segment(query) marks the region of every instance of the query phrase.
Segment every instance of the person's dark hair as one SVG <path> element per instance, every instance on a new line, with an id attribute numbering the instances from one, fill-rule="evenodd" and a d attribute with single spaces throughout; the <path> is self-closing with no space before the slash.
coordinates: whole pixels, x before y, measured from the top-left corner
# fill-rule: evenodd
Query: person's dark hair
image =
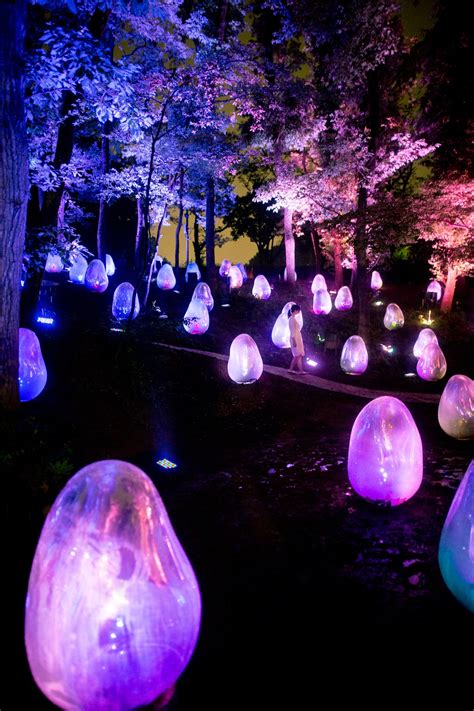
<path id="1" fill-rule="evenodd" d="M 293 313 L 301 311 L 301 307 L 297 304 L 293 304 L 288 311 L 288 318 L 290 318 Z"/>

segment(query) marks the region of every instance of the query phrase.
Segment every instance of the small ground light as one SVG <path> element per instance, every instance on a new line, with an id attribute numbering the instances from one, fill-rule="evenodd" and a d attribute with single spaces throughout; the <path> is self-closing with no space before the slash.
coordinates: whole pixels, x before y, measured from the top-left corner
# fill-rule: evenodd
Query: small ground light
<path id="1" fill-rule="evenodd" d="M 385 303 L 381 300 L 377 300 L 379 301 L 375 301 L 374 304 L 376 306 L 380 306 L 384 304 Z"/>
<path id="2" fill-rule="evenodd" d="M 124 332 L 124 330 L 123 328 L 115 327 L 110 327 L 110 329 L 108 330 L 115 332 Z"/>
<path id="3" fill-rule="evenodd" d="M 394 346 L 390 345 L 380 344 L 382 349 L 385 352 L 390 354 L 390 355 L 394 353 L 395 351 L 395 350 Z"/>
<path id="4" fill-rule="evenodd" d="M 228 303 L 223 303 L 222 302 L 221 307 L 225 308 L 230 307 L 230 304 Z"/>
<path id="5" fill-rule="evenodd" d="M 173 462 L 166 458 L 162 458 L 162 459 L 157 460 L 156 464 L 157 464 L 163 468 L 168 469 L 173 469 L 177 467 L 177 464 Z"/>
<path id="6" fill-rule="evenodd" d="M 317 361 L 314 360 L 310 358 L 307 358 L 306 360 L 307 364 L 313 367 L 316 367 L 318 365 Z"/>
<path id="7" fill-rule="evenodd" d="M 409 372 L 404 374 L 404 377 L 414 377 L 417 375 L 413 372 Z"/>
<path id="8" fill-rule="evenodd" d="M 38 314 L 36 319 L 37 323 L 48 326 L 55 326 L 55 313 L 51 311 L 45 309 L 41 309 L 40 313 Z"/>

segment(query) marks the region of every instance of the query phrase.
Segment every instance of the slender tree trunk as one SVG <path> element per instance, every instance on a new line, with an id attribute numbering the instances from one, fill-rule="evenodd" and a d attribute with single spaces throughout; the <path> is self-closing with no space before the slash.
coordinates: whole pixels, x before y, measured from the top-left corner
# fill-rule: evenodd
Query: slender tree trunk
<path id="1" fill-rule="evenodd" d="M 296 283 L 295 260 L 295 241 L 292 226 L 292 221 L 293 211 L 289 208 L 284 208 L 284 216 L 283 214 L 284 225 L 285 261 L 286 265 L 286 281 L 291 284 Z"/>
<path id="2" fill-rule="evenodd" d="M 184 171 L 181 167 L 180 171 L 179 186 L 178 195 L 179 193 L 179 210 L 176 230 L 175 233 L 175 269 L 178 270 L 179 268 L 179 243 L 180 235 L 183 219 L 183 193 L 184 175 Z"/>
<path id="3" fill-rule="evenodd" d="M 222 0 L 220 8 L 218 38 L 220 42 L 225 42 L 225 36 L 227 21 L 228 4 L 228 0 Z"/>
<path id="4" fill-rule="evenodd" d="M 440 309 L 442 313 L 448 313 L 451 311 L 453 302 L 457 279 L 457 275 L 455 270 L 449 267 L 448 271 L 445 290 L 444 291 L 441 303 Z"/>
<path id="5" fill-rule="evenodd" d="M 214 282 L 216 281 L 215 254 L 215 187 L 213 178 L 209 177 L 207 181 L 206 190 L 206 230 L 205 234 L 206 262 L 207 272 L 209 281 Z"/>
<path id="6" fill-rule="evenodd" d="M 189 219 L 189 210 L 185 210 L 185 224 L 186 246 L 186 265 L 187 267 L 189 263 L 190 243 Z"/>
<path id="7" fill-rule="evenodd" d="M 148 274 L 147 287 L 144 299 L 144 307 L 146 307 L 149 295 L 153 273 L 153 268 L 156 263 L 156 259 L 158 254 L 162 226 L 168 209 L 167 203 L 165 203 L 163 210 L 162 215 L 158 224 L 155 248 L 155 252 L 152 259 L 149 267 Z"/>
<path id="8" fill-rule="evenodd" d="M 201 253 L 201 244 L 199 240 L 199 223 L 196 210 L 193 210 L 194 221 L 193 228 L 193 245 L 194 249 L 195 261 L 201 271 L 203 267 Z"/>
<path id="9" fill-rule="evenodd" d="M 365 187 L 360 186 L 358 195 L 357 216 L 355 232 L 354 250 L 357 261 L 357 276 L 355 281 L 359 308 L 359 314 L 358 335 L 362 337 L 367 344 L 370 331 L 370 294 L 369 275 L 367 269 L 367 240 L 366 223 L 367 191 Z"/>
<path id="10" fill-rule="evenodd" d="M 106 201 L 101 195 L 99 206 L 99 211 L 97 231 L 97 256 L 105 265 L 106 250 L 105 239 L 107 228 L 107 221 L 109 209 Z M 111 123 L 106 121 L 103 128 L 101 143 L 101 164 L 100 168 L 101 176 L 105 176 L 109 172 L 110 166 L 110 141 L 109 137 L 111 130 Z"/>
<path id="11" fill-rule="evenodd" d="M 28 181 L 28 157 L 24 100 L 24 53 L 26 10 L 26 0 L 17 0 L 0 4 L 0 220 L 0 405 L 11 410 L 19 405 L 18 380 L 18 350 L 19 328 L 20 285 L 29 190 Z"/>
<path id="12" fill-rule="evenodd" d="M 333 252 L 335 275 L 335 287 L 337 290 L 341 288 L 343 284 L 343 273 L 341 257 L 341 244 L 339 236 L 335 234 L 333 236 Z"/>
<path id="13" fill-rule="evenodd" d="M 134 261 L 134 266 L 137 271 L 141 270 L 145 261 L 144 238 L 144 229 L 145 223 L 143 209 L 143 202 L 141 197 L 137 197 L 136 201 L 137 211 L 137 224 L 135 236 Z"/>

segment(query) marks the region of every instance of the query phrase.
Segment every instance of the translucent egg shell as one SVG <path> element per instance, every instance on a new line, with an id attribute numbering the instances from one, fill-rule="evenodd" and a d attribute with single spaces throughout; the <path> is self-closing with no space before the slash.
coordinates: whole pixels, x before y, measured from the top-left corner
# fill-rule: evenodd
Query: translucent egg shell
<path id="1" fill-rule="evenodd" d="M 469 611 L 474 613 L 474 459 L 463 478 L 454 498 L 441 534 L 438 556 L 440 568 L 444 581 L 451 592 Z"/>
<path id="2" fill-rule="evenodd" d="M 183 325 L 186 331 L 191 334 L 196 335 L 205 333 L 209 327 L 209 312 L 206 305 L 200 299 L 192 299 L 190 303 L 183 319 Z"/>
<path id="3" fill-rule="evenodd" d="M 317 291 L 322 289 L 327 291 L 327 286 L 326 281 L 323 275 L 319 274 L 317 274 L 312 281 L 311 290 L 314 296 L 315 295 Z"/>
<path id="4" fill-rule="evenodd" d="M 102 293 L 107 289 L 109 281 L 106 272 L 105 267 L 102 261 L 98 259 L 95 259 L 90 262 L 86 272 L 84 281 L 85 285 L 89 290 Z"/>
<path id="5" fill-rule="evenodd" d="M 360 375 L 366 371 L 368 364 L 368 352 L 364 340 L 360 337 L 355 335 L 347 339 L 342 350 L 340 362 L 341 367 L 347 374 L 354 375 Z"/>
<path id="6" fill-rule="evenodd" d="M 243 282 L 246 282 L 248 277 L 247 278 L 247 273 L 245 267 L 243 263 L 238 263 L 237 266 L 242 274 Z"/>
<path id="7" fill-rule="evenodd" d="M 106 272 L 107 276 L 113 276 L 115 273 L 116 269 L 114 261 L 111 255 L 110 254 L 106 254 Z"/>
<path id="8" fill-rule="evenodd" d="M 273 343 L 276 347 L 284 349 L 290 348 L 290 338 L 289 319 L 286 313 L 281 313 L 277 318 L 273 327 L 271 337 Z"/>
<path id="9" fill-rule="evenodd" d="M 63 263 L 60 256 L 56 254 L 49 253 L 47 258 L 45 267 L 45 271 L 51 273 L 60 273 L 63 269 Z"/>
<path id="10" fill-rule="evenodd" d="M 397 506 L 412 497 L 420 487 L 423 471 L 423 456 L 421 438 L 412 416 L 407 407 L 395 397 L 383 396 L 372 400 L 361 410 L 354 423 L 351 434 L 349 447 L 348 468 L 350 483 L 358 494 L 371 501 Z"/>
<path id="11" fill-rule="evenodd" d="M 162 501 L 152 482 L 140 469 L 126 462 L 109 460 L 94 463 L 80 470 L 61 491 L 46 519 L 36 550 L 30 575 L 26 605 L 25 634 L 28 660 L 34 679 L 45 695 L 61 709 L 86 709 L 97 711 L 120 711 L 148 704 L 172 686 L 185 668 L 193 652 L 199 631 L 201 607 L 199 588 L 192 568 L 175 534 Z"/>
<path id="12" fill-rule="evenodd" d="M 84 284 L 85 279 L 85 275 L 88 267 L 88 262 L 81 253 L 77 253 L 72 256 L 71 261 L 71 266 L 69 270 L 69 278 L 71 282 L 78 284 Z"/>
<path id="13" fill-rule="evenodd" d="M 440 301 L 442 297 L 442 287 L 440 283 L 435 280 L 432 280 L 429 284 L 427 288 L 427 294 L 432 293 L 436 294 L 436 301 Z"/>
<path id="14" fill-rule="evenodd" d="M 35 398 L 41 393 L 45 386 L 47 381 L 47 372 L 39 341 L 35 333 L 27 328 L 19 328 L 19 368 L 18 377 L 20 401 L 23 402 L 31 400 Z"/>
<path id="15" fill-rule="evenodd" d="M 338 291 L 336 296 L 334 305 L 337 310 L 342 311 L 346 311 L 351 309 L 353 305 L 353 298 L 349 286 L 342 286 Z"/>
<path id="16" fill-rule="evenodd" d="M 207 307 L 208 311 L 212 311 L 214 304 L 214 300 L 212 296 L 212 293 L 208 284 L 204 282 L 199 282 L 196 286 L 193 293 L 192 300 L 196 299 L 202 301 Z"/>
<path id="17" fill-rule="evenodd" d="M 241 334 L 233 340 L 230 349 L 230 353 L 227 367 L 229 376 L 234 382 L 241 384 L 246 384 L 253 383 L 261 377 L 263 370 L 263 362 L 257 345 L 252 337 L 247 334 Z"/>
<path id="18" fill-rule="evenodd" d="M 129 317 L 131 312 L 133 300 L 134 286 L 128 282 L 123 282 L 116 288 L 113 296 L 112 309 L 113 317 L 118 320 L 127 320 Z M 137 317 L 140 311 L 140 305 L 138 297 L 136 293 L 135 299 L 135 303 L 133 315 L 133 320 Z"/>
<path id="19" fill-rule="evenodd" d="M 271 297 L 271 289 L 270 285 L 268 281 L 264 275 L 259 275 L 255 278 L 252 290 L 253 296 L 258 299 L 267 300 Z"/>
<path id="20" fill-rule="evenodd" d="M 438 412 L 438 420 L 441 427 L 445 433 L 456 439 L 474 439 L 474 381 L 467 376 L 458 374 L 451 377 L 448 381 L 444 389 L 439 403 Z"/>
<path id="21" fill-rule="evenodd" d="M 379 290 L 383 285 L 383 281 L 378 271 L 374 270 L 372 273 L 371 278 L 371 289 L 375 291 Z"/>
<path id="22" fill-rule="evenodd" d="M 404 317 L 403 313 L 401 309 L 396 303 L 391 303 L 387 306 L 383 321 L 385 328 L 389 330 L 395 330 L 403 327 L 404 323 Z"/>
<path id="23" fill-rule="evenodd" d="M 189 262 L 186 268 L 185 276 L 185 280 L 187 283 L 188 279 L 188 275 L 191 274 L 196 274 L 196 277 L 198 281 L 201 279 L 201 274 L 198 265 L 194 262 Z"/>
<path id="24" fill-rule="evenodd" d="M 230 267 L 228 274 L 230 278 L 230 289 L 236 289 L 240 288 L 243 284 L 243 279 L 242 274 L 238 266 L 235 265 Z"/>
<path id="25" fill-rule="evenodd" d="M 226 259 L 224 259 L 221 264 L 219 270 L 219 275 L 222 277 L 226 277 L 228 274 L 231 267 L 232 266 L 230 261 Z"/>
<path id="26" fill-rule="evenodd" d="M 283 280 L 286 282 L 288 279 L 287 272 L 287 268 L 285 267 L 283 275 Z M 297 281 L 298 277 L 297 273 L 295 271 L 295 281 Z"/>
<path id="27" fill-rule="evenodd" d="M 170 264 L 166 263 L 161 266 L 158 272 L 156 279 L 157 286 L 163 290 L 171 290 L 175 288 L 176 284 L 176 280 L 173 269 Z"/>
<path id="28" fill-rule="evenodd" d="M 429 343 L 433 342 L 438 344 L 437 336 L 431 328 L 426 328 L 421 330 L 416 341 L 413 349 L 413 353 L 416 358 L 420 357 L 423 350 Z"/>
<path id="29" fill-rule="evenodd" d="M 313 312 L 318 315 L 325 315 L 329 314 L 332 308 L 332 303 L 330 295 L 326 289 L 320 289 L 314 294 L 313 301 Z"/>
<path id="30" fill-rule="evenodd" d="M 446 375 L 447 365 L 445 357 L 437 342 L 430 342 L 423 350 L 417 364 L 417 374 L 423 379 L 429 381 L 435 381 L 441 379 Z"/>
<path id="31" fill-rule="evenodd" d="M 282 311 L 281 313 L 289 318 L 288 313 L 292 306 L 296 303 L 292 301 L 293 302 L 288 302 L 283 306 Z M 296 320 L 300 326 L 300 329 L 303 328 L 303 323 L 304 323 L 302 311 L 300 311 L 296 316 Z"/>

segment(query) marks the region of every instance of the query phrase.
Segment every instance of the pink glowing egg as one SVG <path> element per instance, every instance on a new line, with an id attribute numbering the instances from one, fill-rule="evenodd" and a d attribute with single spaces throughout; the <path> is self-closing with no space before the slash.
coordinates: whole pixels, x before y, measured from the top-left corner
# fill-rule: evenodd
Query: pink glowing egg
<path id="1" fill-rule="evenodd" d="M 451 593 L 470 611 L 474 613 L 474 459 L 470 465 L 456 493 L 441 533 L 438 555 L 439 566 L 444 580 Z"/>
<path id="2" fill-rule="evenodd" d="M 429 284 L 427 288 L 427 294 L 435 293 L 436 297 L 436 301 L 440 301 L 442 297 L 442 287 L 440 283 L 435 280 L 434 280 L 429 283 Z"/>
<path id="3" fill-rule="evenodd" d="M 243 284 L 243 277 L 241 272 L 237 265 L 233 265 L 235 266 L 231 266 L 228 272 L 228 276 L 230 277 L 230 289 L 239 289 Z"/>
<path id="4" fill-rule="evenodd" d="M 438 412 L 438 420 L 441 427 L 447 434 L 456 439 L 474 439 L 474 381 L 467 376 L 463 375 L 454 375 L 448 381 L 444 389 L 439 403 Z"/>
<path id="5" fill-rule="evenodd" d="M 228 276 L 231 265 L 232 267 L 230 260 L 224 259 L 221 264 L 219 270 L 219 276 L 224 277 Z"/>
<path id="6" fill-rule="evenodd" d="M 394 303 L 391 303 L 387 306 L 383 321 L 385 328 L 389 330 L 395 330 L 403 327 L 404 323 L 404 316 L 402 311 L 398 305 Z"/>
<path id="7" fill-rule="evenodd" d="M 353 305 L 353 298 L 349 287 L 343 285 L 338 291 L 336 296 L 334 305 L 337 310 L 342 311 L 346 311 L 351 309 Z"/>
<path id="8" fill-rule="evenodd" d="M 371 289 L 375 291 L 381 289 L 383 285 L 383 281 L 378 271 L 374 270 L 372 273 L 371 278 Z"/>
<path id="9" fill-rule="evenodd" d="M 279 348 L 284 349 L 290 348 L 290 340 L 289 319 L 286 313 L 281 313 L 276 320 L 272 330 L 271 338 L 274 345 Z"/>
<path id="10" fill-rule="evenodd" d="M 175 288 L 176 284 L 176 279 L 174 274 L 173 269 L 170 264 L 166 263 L 162 265 L 157 274 L 156 281 L 158 287 L 163 290 L 171 290 Z"/>
<path id="11" fill-rule="evenodd" d="M 426 328 L 421 330 L 416 341 L 413 349 L 413 353 L 416 358 L 420 358 L 421 354 L 423 350 L 429 343 L 433 342 L 438 344 L 437 336 L 431 328 Z"/>
<path id="12" fill-rule="evenodd" d="M 268 300 L 271 295 L 271 288 L 269 283 L 265 276 L 259 275 L 254 279 L 254 284 L 252 289 L 252 293 L 255 298 L 263 300 Z"/>
<path id="13" fill-rule="evenodd" d="M 423 456 L 421 438 L 412 416 L 407 407 L 395 397 L 383 396 L 372 400 L 361 410 L 354 423 L 351 434 L 349 447 L 348 466 L 349 479 L 356 492 L 364 498 L 374 502 L 396 506 L 403 503 L 414 495 L 420 486 L 423 472 Z"/>
<path id="14" fill-rule="evenodd" d="M 318 290 L 326 290 L 327 292 L 327 286 L 326 281 L 323 275 L 319 274 L 317 274 L 312 281 L 311 290 L 314 296 Z"/>
<path id="15" fill-rule="evenodd" d="M 88 263 L 82 254 L 78 253 L 74 253 L 71 258 L 71 266 L 69 270 L 69 280 L 74 283 L 79 284 L 84 284 L 85 279 L 85 275 L 88 267 Z"/>
<path id="16" fill-rule="evenodd" d="M 361 337 L 354 335 L 349 338 L 345 343 L 342 350 L 340 362 L 341 367 L 347 374 L 354 375 L 360 375 L 366 371 L 368 364 L 368 353 L 364 341 Z"/>
<path id="17" fill-rule="evenodd" d="M 445 357 L 437 342 L 431 342 L 424 348 L 418 361 L 417 366 L 417 374 L 423 379 L 429 381 L 435 381 L 441 379 L 446 375 L 447 365 Z"/>
<path id="18" fill-rule="evenodd" d="M 41 393 L 45 386 L 47 381 L 47 372 L 39 341 L 35 333 L 27 328 L 19 328 L 19 365 L 18 378 L 20 401 L 23 402 L 31 400 L 35 398 Z"/>
<path id="19" fill-rule="evenodd" d="M 227 367 L 229 376 L 234 382 L 241 384 L 249 384 L 254 382 L 261 377 L 263 370 L 263 362 L 257 345 L 252 337 L 247 334 L 241 334 L 233 340 L 230 349 L 230 353 Z"/>
<path id="20" fill-rule="evenodd" d="M 35 681 L 46 696 L 60 708 L 102 711 L 121 711 L 149 704 L 174 684 L 185 668 L 193 652 L 199 632 L 201 605 L 199 589 L 193 570 L 175 534 L 162 501 L 152 482 L 140 469 L 127 462 L 108 460 L 94 463 L 80 470 L 61 491 L 46 519 L 36 550 L 30 576 L 26 604 L 25 637 L 28 660 Z"/>
<path id="21" fill-rule="evenodd" d="M 210 321 L 209 320 L 209 312 L 206 305 L 200 299 L 192 299 L 190 303 L 183 319 L 183 326 L 188 333 L 195 335 L 203 334 L 208 330 Z"/>
<path id="22" fill-rule="evenodd" d="M 196 286 L 193 293 L 192 300 L 196 299 L 203 302 L 207 308 L 209 312 L 213 310 L 214 302 L 210 288 L 207 283 L 203 282 L 199 282 Z"/>
<path id="23" fill-rule="evenodd" d="M 320 289 L 314 294 L 313 301 L 313 312 L 318 315 L 325 315 L 329 314 L 332 308 L 332 303 L 330 295 L 326 289 Z"/>
<path id="24" fill-rule="evenodd" d="M 109 283 L 105 267 L 102 261 L 98 259 L 95 259 L 90 262 L 86 272 L 84 281 L 86 288 L 94 292 L 103 293 L 107 288 Z"/>
<path id="25" fill-rule="evenodd" d="M 247 273 L 245 267 L 246 266 L 242 263 L 238 263 L 237 266 L 241 272 L 243 280 L 243 282 L 246 282 L 248 277 L 247 278 Z"/>
<path id="26" fill-rule="evenodd" d="M 128 282 L 123 282 L 116 288 L 113 296 L 112 309 L 113 317 L 118 320 L 128 320 L 132 309 L 134 286 Z M 138 315 L 140 311 L 140 306 L 138 294 L 136 294 L 133 314 L 132 319 L 135 319 Z"/>
<path id="27" fill-rule="evenodd" d="M 115 273 L 116 269 L 114 261 L 111 255 L 110 254 L 106 254 L 106 272 L 107 276 L 113 276 Z"/>
<path id="28" fill-rule="evenodd" d="M 62 271 L 64 266 L 61 257 L 57 254 L 49 253 L 46 260 L 45 271 L 51 273 L 57 273 Z"/>

